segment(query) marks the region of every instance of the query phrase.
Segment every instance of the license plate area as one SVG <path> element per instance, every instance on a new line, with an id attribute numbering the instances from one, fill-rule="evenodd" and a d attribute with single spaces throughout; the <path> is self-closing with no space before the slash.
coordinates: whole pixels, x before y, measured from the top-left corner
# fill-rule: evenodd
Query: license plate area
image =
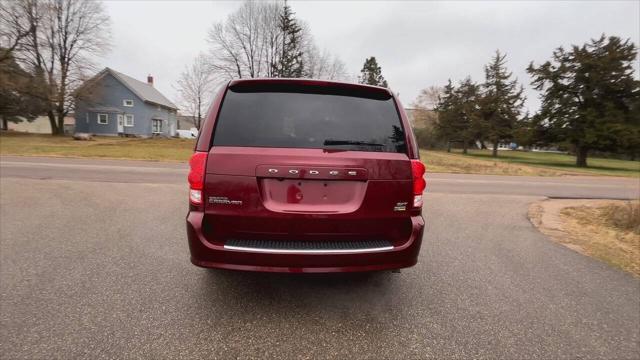
<path id="1" fill-rule="evenodd" d="M 265 178 L 259 180 L 263 204 L 267 209 L 278 212 L 332 213 L 339 213 L 352 212 L 358 209 L 362 203 L 366 191 L 367 181 L 318 180 Z"/>

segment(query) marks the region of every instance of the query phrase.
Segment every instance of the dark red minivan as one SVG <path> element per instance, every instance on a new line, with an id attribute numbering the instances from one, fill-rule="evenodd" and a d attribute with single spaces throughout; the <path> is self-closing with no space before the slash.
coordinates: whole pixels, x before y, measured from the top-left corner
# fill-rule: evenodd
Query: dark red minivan
<path id="1" fill-rule="evenodd" d="M 201 129 L 195 150 L 190 162 L 190 208 L 187 218 L 187 230 L 192 263 L 200 267 L 273 272 L 337 272 L 370 271 L 408 267 L 416 264 L 421 244 L 424 224 L 421 214 L 425 169 L 420 159 L 413 133 L 399 101 L 388 89 L 357 84 L 297 79 L 251 79 L 230 81 L 218 94 Z"/>

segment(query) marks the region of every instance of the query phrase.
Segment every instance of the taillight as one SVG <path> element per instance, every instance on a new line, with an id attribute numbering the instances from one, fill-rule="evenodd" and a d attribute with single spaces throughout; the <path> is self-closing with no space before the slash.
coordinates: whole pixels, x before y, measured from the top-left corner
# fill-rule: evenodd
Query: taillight
<path id="1" fill-rule="evenodd" d="M 424 164 L 419 160 L 411 160 L 412 173 L 413 181 L 413 192 L 414 196 L 413 205 L 414 208 L 418 208 L 422 207 L 423 203 L 422 194 L 426 187 L 426 181 L 424 180 L 425 168 Z"/>
<path id="2" fill-rule="evenodd" d="M 195 205 L 199 205 L 202 204 L 202 192 L 204 185 L 205 165 L 206 167 L 207 153 L 205 152 L 194 152 L 189 161 L 190 169 L 188 176 L 188 180 L 190 188 L 189 197 L 190 202 Z"/>

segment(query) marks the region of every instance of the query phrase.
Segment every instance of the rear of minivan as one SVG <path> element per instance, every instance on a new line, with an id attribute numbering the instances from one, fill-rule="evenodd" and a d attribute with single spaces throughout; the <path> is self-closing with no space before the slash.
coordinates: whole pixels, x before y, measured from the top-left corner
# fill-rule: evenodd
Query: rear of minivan
<path id="1" fill-rule="evenodd" d="M 187 230 L 192 263 L 201 267 L 274 272 L 336 272 L 369 271 L 409 267 L 416 263 L 422 240 L 424 221 L 421 214 L 424 170 L 409 123 L 396 97 L 387 89 L 364 85 L 300 79 L 253 79 L 232 81 L 218 93 L 201 130 L 190 162 L 189 191 L 190 209 L 187 218 Z"/>

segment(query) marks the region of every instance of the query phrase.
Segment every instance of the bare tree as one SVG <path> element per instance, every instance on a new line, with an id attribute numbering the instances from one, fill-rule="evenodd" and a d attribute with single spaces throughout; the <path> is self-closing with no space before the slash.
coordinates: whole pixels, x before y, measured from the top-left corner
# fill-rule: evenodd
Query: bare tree
<path id="1" fill-rule="evenodd" d="M 231 35 L 227 31 L 225 24 L 221 23 L 215 23 L 209 31 L 208 40 L 211 46 L 211 66 L 214 71 L 220 75 L 230 79 L 233 78 L 242 78 L 243 76 L 244 65 L 241 60 L 240 50 L 235 46 L 235 42 L 231 39 Z"/>
<path id="2" fill-rule="evenodd" d="M 421 90 L 417 98 L 412 104 L 413 107 L 422 109 L 427 110 L 433 110 L 437 106 L 440 97 L 443 93 L 443 89 L 441 86 L 433 85 Z"/>
<path id="3" fill-rule="evenodd" d="M 79 86 L 87 77 L 88 72 L 95 68 L 90 56 L 103 53 L 109 46 L 108 28 L 110 21 L 100 2 L 94 1 L 68 0 L 55 0 L 50 14 L 54 18 L 49 23 L 51 31 L 47 32 L 47 44 L 53 51 L 56 65 L 53 72 L 55 76 L 54 81 L 56 85 L 54 101 L 55 112 L 57 117 L 58 133 L 63 135 L 63 120 L 72 106 L 73 102 L 72 90 Z"/>
<path id="4" fill-rule="evenodd" d="M 320 51 L 316 45 L 312 43 L 305 48 L 304 61 L 307 67 L 306 72 L 307 77 L 316 79 L 333 80 L 347 80 L 348 76 L 345 64 L 337 56 L 333 55 L 326 49 Z"/>
<path id="5" fill-rule="evenodd" d="M 239 9 L 234 12 L 223 22 L 215 23 L 210 30 L 207 39 L 211 47 L 210 53 L 212 69 L 217 73 L 227 78 L 253 78 L 271 76 L 271 65 L 278 55 L 280 47 L 280 35 L 277 25 L 278 15 L 281 10 L 281 2 L 266 2 L 246 1 Z"/>
<path id="6" fill-rule="evenodd" d="M 53 134 L 64 134 L 63 122 L 65 117 L 72 108 L 74 91 L 87 77 L 88 72 L 94 70 L 93 58 L 109 48 L 109 18 L 102 7 L 102 3 L 97 1 L 67 0 L 15 0 L 8 6 L 2 5 L 2 21 L 3 33 L 13 34 L 14 38 L 28 29 L 28 35 L 21 37 L 14 46 L 15 58 L 33 71 L 35 76 L 42 77 L 47 85 L 46 95 L 49 105 L 48 113 Z"/>
<path id="7" fill-rule="evenodd" d="M 278 2 L 274 2 L 262 9 L 260 22 L 263 39 L 264 53 L 264 63 L 267 65 L 265 77 L 273 77 L 275 68 L 272 65 L 277 63 L 280 55 L 283 35 L 278 25 L 279 19 L 282 9 L 282 3 Z"/>
<path id="8" fill-rule="evenodd" d="M 412 118 L 414 127 L 419 128 L 425 128 L 432 129 L 436 123 L 438 118 L 437 112 L 434 111 L 444 90 L 441 86 L 433 85 L 429 87 L 421 90 L 418 96 L 411 105 L 413 108 L 413 114 Z"/>
<path id="9" fill-rule="evenodd" d="M 18 49 L 21 44 L 33 31 L 32 24 L 27 17 L 22 16 L 25 12 L 23 7 L 29 6 L 28 2 L 21 2 L 6 0 L 0 0 L 0 62 L 7 60 L 13 60 L 14 56 L 13 53 Z"/>
<path id="10" fill-rule="evenodd" d="M 177 89 L 179 93 L 181 106 L 186 113 L 192 116 L 196 128 L 200 129 L 203 114 L 206 110 L 205 108 L 210 103 L 213 91 L 215 87 L 219 82 L 215 82 L 211 69 L 204 54 L 199 54 L 191 65 L 185 68 L 177 82 Z"/>
<path id="11" fill-rule="evenodd" d="M 282 54 L 283 33 L 279 26 L 279 20 L 284 10 L 285 3 L 281 1 L 261 2 L 248 0 L 224 21 L 213 24 L 208 34 L 207 40 L 211 46 L 208 57 L 210 66 L 219 79 L 272 77 L 276 76 L 273 65 L 278 63 Z M 301 30 L 301 47 L 303 51 L 302 60 L 304 65 L 303 76 L 323 79 L 342 80 L 347 78 L 346 66 L 338 57 L 332 55 L 326 50 L 320 51 L 314 42 L 307 24 L 299 19 L 295 19 Z"/>

